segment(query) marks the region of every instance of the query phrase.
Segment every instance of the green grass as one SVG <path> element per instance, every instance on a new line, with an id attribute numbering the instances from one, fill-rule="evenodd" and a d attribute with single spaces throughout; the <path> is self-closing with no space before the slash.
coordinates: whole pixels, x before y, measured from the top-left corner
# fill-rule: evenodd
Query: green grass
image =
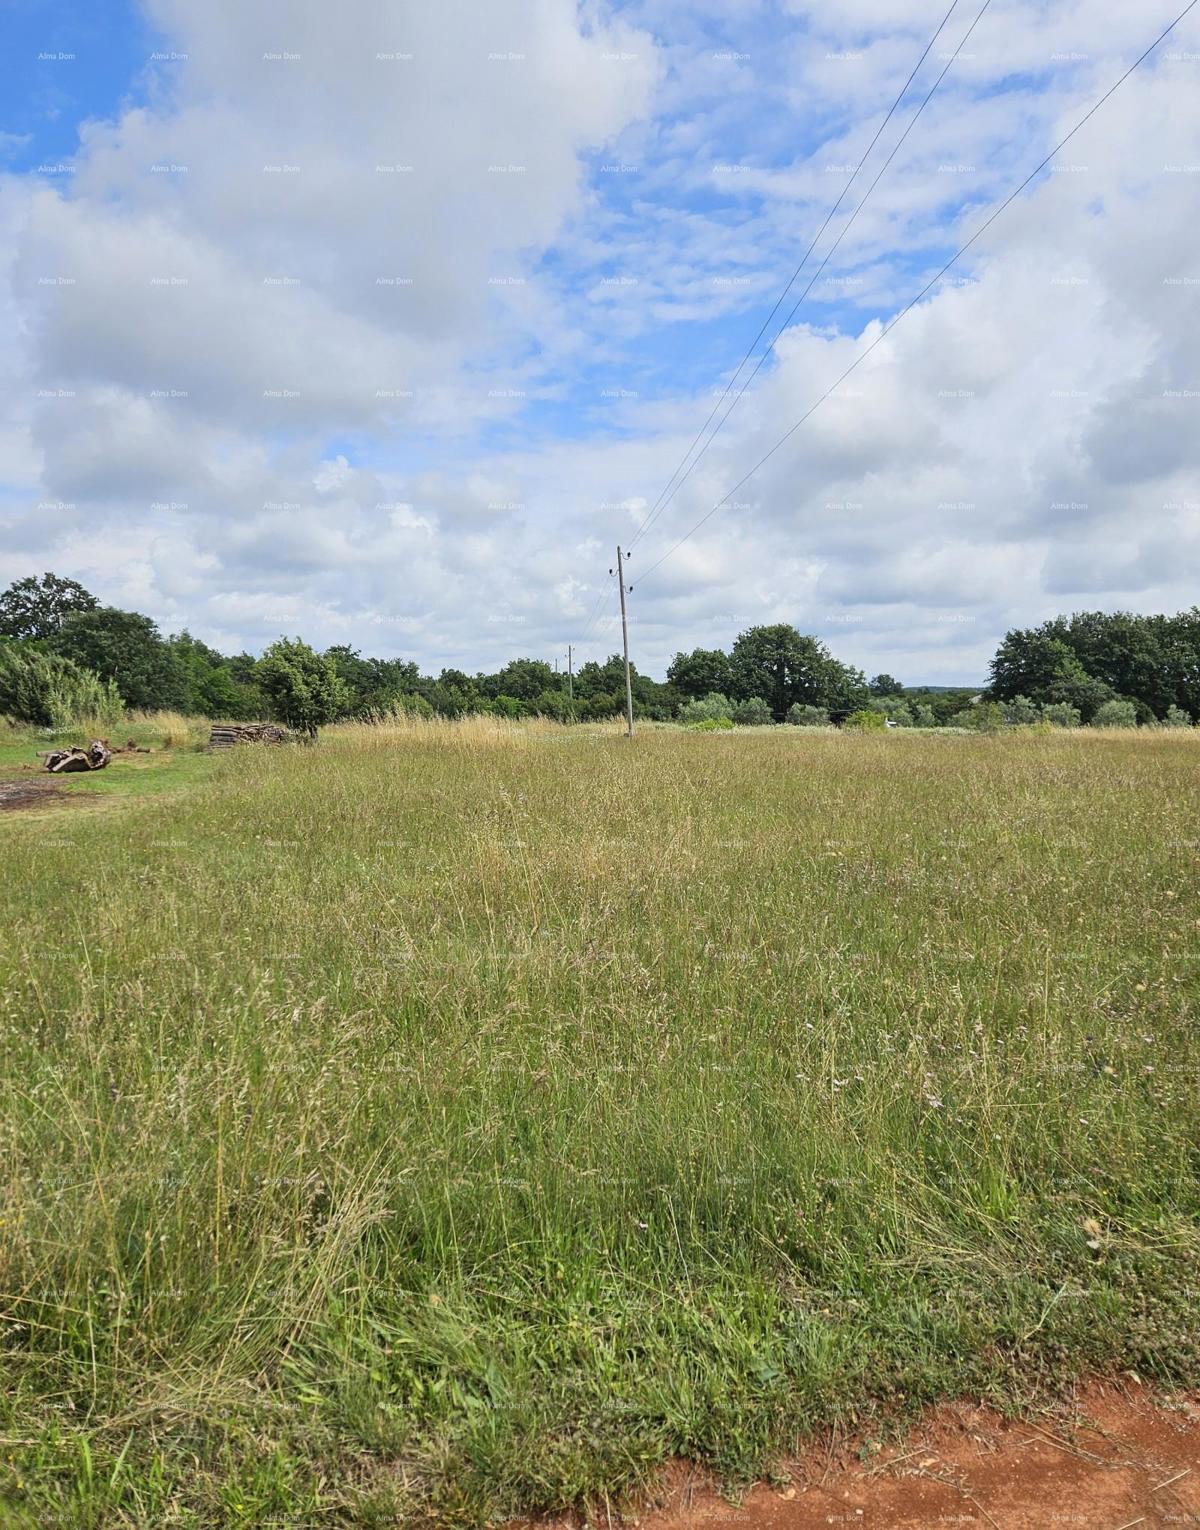
<path id="1" fill-rule="evenodd" d="M 58 792 L 105 798 L 142 798 L 152 793 L 177 790 L 209 775 L 213 758 L 202 751 L 211 728 L 206 720 L 185 718 L 173 713 L 152 714 L 132 713 L 115 726 L 85 724 L 66 730 L 44 730 L 0 720 L 0 777 L 9 780 L 27 774 L 32 781 L 48 782 L 39 753 L 86 743 L 96 737 L 107 739 L 119 751 L 132 741 L 149 753 L 117 754 L 103 770 L 56 775 L 51 782 Z M 61 804 L 56 800 L 36 809 L 38 815 L 56 811 Z"/>
<path id="2" fill-rule="evenodd" d="M 117 810 L 1 819 L 0 1212 L 0 1522 L 21 1527 L 481 1524 L 524 1509 L 621 1496 L 678 1453 L 741 1480 L 814 1428 L 967 1392 L 1008 1404 L 1084 1370 L 1129 1368 L 1161 1384 L 1195 1380 L 1199 1358 L 1196 1040 L 1200 737 L 1194 734 L 833 735 L 786 729 L 725 736 L 474 724 L 331 730 L 318 747 L 203 755 L 185 790 L 127 797 Z"/>

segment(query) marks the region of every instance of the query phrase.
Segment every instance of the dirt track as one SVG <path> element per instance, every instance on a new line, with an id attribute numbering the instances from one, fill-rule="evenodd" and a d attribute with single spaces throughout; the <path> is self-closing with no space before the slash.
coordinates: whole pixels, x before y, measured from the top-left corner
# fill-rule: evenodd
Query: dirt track
<path id="1" fill-rule="evenodd" d="M 1061 1526 L 1086 1530 L 1128 1530 L 1132 1527 L 1200 1526 L 1200 1398 L 1160 1400 L 1148 1389 L 1129 1380 L 1081 1388 L 1070 1407 L 1022 1421 L 1006 1420 L 991 1410 L 963 1403 L 938 1409 L 910 1430 L 906 1442 L 874 1449 L 868 1439 L 825 1443 L 790 1465 L 787 1486 L 756 1486 L 736 1505 L 721 1497 L 703 1474 L 683 1464 L 670 1469 L 656 1498 L 659 1505 L 625 1517 L 593 1515 L 591 1525 L 638 1525 L 641 1530 L 680 1530 L 718 1526 L 762 1530 L 811 1530 L 832 1526 L 903 1530 L 976 1526 L 1004 1530 L 1052 1530 Z M 581 1525 L 581 1519 L 542 1520 L 540 1530 Z"/>

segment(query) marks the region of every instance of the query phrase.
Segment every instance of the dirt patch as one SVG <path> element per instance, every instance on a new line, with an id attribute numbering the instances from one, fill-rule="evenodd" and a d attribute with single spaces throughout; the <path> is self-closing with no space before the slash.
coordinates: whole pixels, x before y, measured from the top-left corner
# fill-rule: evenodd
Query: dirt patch
<path id="1" fill-rule="evenodd" d="M 65 799 L 72 794 L 44 780 L 26 777 L 0 778 L 0 811 L 34 808 L 42 806 L 55 799 Z"/>
<path id="2" fill-rule="evenodd" d="M 1200 1526 L 1200 1395 L 1163 1399 L 1138 1383 L 1122 1381 L 1082 1386 L 1064 1408 L 1013 1421 L 990 1409 L 963 1403 L 939 1408 L 909 1430 L 905 1442 L 877 1447 L 870 1438 L 827 1442 L 814 1447 L 776 1477 L 781 1486 L 757 1485 L 735 1504 L 720 1496 L 707 1474 L 681 1463 L 669 1468 L 650 1506 L 621 1518 L 616 1513 L 518 1522 L 548 1530 L 579 1526 L 636 1525 L 645 1530 L 701 1530 L 705 1527 L 743 1527 L 747 1530 L 814 1530 L 818 1527 L 864 1527 L 868 1530 L 946 1530 L 958 1526 L 997 1530 L 1126 1530 L 1130 1527 Z"/>

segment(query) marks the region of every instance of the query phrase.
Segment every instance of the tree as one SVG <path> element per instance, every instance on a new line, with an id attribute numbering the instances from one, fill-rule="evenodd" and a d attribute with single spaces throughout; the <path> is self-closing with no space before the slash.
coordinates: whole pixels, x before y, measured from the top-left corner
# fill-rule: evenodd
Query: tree
<path id="1" fill-rule="evenodd" d="M 904 687 L 893 677 L 884 672 L 873 677 L 869 683 L 869 689 L 872 695 L 878 697 L 898 697 L 903 695 Z"/>
<path id="2" fill-rule="evenodd" d="M 1171 705 L 1167 709 L 1163 722 L 1164 726 L 1172 728 L 1189 728 L 1194 725 L 1191 714 L 1177 706 Z"/>
<path id="3" fill-rule="evenodd" d="M 587 700 L 599 694 L 620 696 L 621 702 L 619 710 L 624 708 L 624 692 L 625 680 L 624 661 L 622 655 L 612 655 L 602 665 L 592 660 L 582 665 L 575 677 L 575 690 L 577 697 Z M 635 681 L 637 677 L 636 666 L 631 665 L 631 676 Z"/>
<path id="4" fill-rule="evenodd" d="M 1039 629 L 1010 631 L 1002 641 L 991 664 L 991 679 L 988 691 L 989 698 L 998 701 L 1010 700 L 1020 694 L 1040 704 L 1065 703 L 1077 707 L 1086 721 L 1112 694 L 1111 687 L 1087 672 L 1078 657 L 1061 634 L 1065 629 L 1063 623 L 1048 623 Z"/>
<path id="5" fill-rule="evenodd" d="M 347 698 L 347 715 L 361 716 L 379 704 L 377 667 L 374 661 L 362 658 L 360 652 L 348 645 L 333 645 L 326 650 L 325 654 L 345 690 Z"/>
<path id="6" fill-rule="evenodd" d="M 235 720 L 255 718 L 263 712 L 263 699 L 257 687 L 235 679 L 230 662 L 215 650 L 185 631 L 168 638 L 168 644 L 184 675 L 186 691 L 185 713 Z"/>
<path id="7" fill-rule="evenodd" d="M 559 682 L 551 666 L 542 660 L 520 658 L 508 662 L 491 680 L 494 695 L 507 695 L 526 702 L 533 702 L 544 693 L 557 689 Z"/>
<path id="8" fill-rule="evenodd" d="M 1190 610 L 1162 619 L 1164 660 L 1172 682 L 1174 704 L 1195 717 L 1200 716 L 1200 607 L 1193 606 Z"/>
<path id="9" fill-rule="evenodd" d="M 528 711 L 537 716 L 548 717 L 561 722 L 569 721 L 571 716 L 570 702 L 564 690 L 550 688 L 526 705 Z"/>
<path id="10" fill-rule="evenodd" d="M 266 649 L 256 668 L 256 678 L 278 716 L 287 726 L 314 738 L 319 727 L 334 721 L 344 712 L 349 702 L 349 692 L 339 677 L 334 663 L 327 655 L 319 654 L 301 640 L 281 638 Z"/>
<path id="11" fill-rule="evenodd" d="M 1073 614 L 1063 627 L 1063 637 L 1088 674 L 1106 686 L 1111 694 L 1141 703 L 1145 718 L 1164 716 L 1167 706 L 1176 700 L 1174 680 L 1168 662 L 1169 637 L 1165 618 L 1124 612 L 1089 612 Z"/>
<path id="12" fill-rule="evenodd" d="M 818 638 L 802 635 L 789 623 L 752 627 L 736 638 L 730 659 L 733 694 L 738 700 L 760 695 L 771 706 L 773 717 L 782 722 L 790 706 L 796 703 L 827 706 L 831 711 L 844 711 L 866 702 L 867 690 L 861 673 L 837 662 Z"/>
<path id="13" fill-rule="evenodd" d="M 625 673 L 623 656 L 618 654 L 609 657 L 603 665 L 590 661 L 581 666 L 574 679 L 575 707 L 572 715 L 587 719 L 607 718 L 625 712 Z M 649 717 L 663 721 L 674 719 L 679 706 L 679 694 L 674 686 L 661 684 L 638 672 L 632 663 L 630 667 L 635 717 Z M 561 689 L 562 675 L 558 677 Z"/>
<path id="14" fill-rule="evenodd" d="M 677 653 L 667 669 L 667 682 L 686 698 L 697 699 L 712 693 L 729 694 L 731 687 L 731 670 L 729 657 L 722 651 L 697 648 L 689 654 Z"/>
<path id="15" fill-rule="evenodd" d="M 20 639 L 45 639 L 58 632 L 67 616 L 73 612 L 93 610 L 99 605 L 97 599 L 76 581 L 46 572 L 40 580 L 32 576 L 15 581 L 0 597 L 0 635 Z"/>
<path id="16" fill-rule="evenodd" d="M 1132 700 L 1125 698 L 1113 698 L 1098 708 L 1091 719 L 1091 727 L 1135 728 L 1138 724 L 1137 707 Z"/>
<path id="17" fill-rule="evenodd" d="M 155 623 L 147 616 L 110 607 L 70 611 L 59 628 L 46 642 L 50 650 L 114 683 L 127 706 L 149 710 L 186 709 L 188 704 L 187 676 L 183 664 L 161 636 Z"/>

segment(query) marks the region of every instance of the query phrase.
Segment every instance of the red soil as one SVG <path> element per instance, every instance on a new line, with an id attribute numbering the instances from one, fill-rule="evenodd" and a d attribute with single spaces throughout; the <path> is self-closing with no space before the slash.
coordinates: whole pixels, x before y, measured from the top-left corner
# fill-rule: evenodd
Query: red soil
<path id="1" fill-rule="evenodd" d="M 865 1530 L 942 1530 L 971 1526 L 1005 1530 L 1125 1530 L 1131 1527 L 1200 1526 L 1200 1395 L 1161 1398 L 1134 1379 L 1082 1386 L 1066 1406 L 1022 1420 L 1007 1420 L 990 1409 L 962 1403 L 939 1408 L 911 1427 L 904 1443 L 874 1447 L 869 1440 L 826 1441 L 776 1474 L 787 1486 L 755 1486 L 735 1505 L 720 1495 L 704 1472 L 679 1462 L 665 1474 L 651 1504 L 636 1513 L 592 1512 L 592 1526 L 638 1525 L 643 1530 L 702 1530 L 706 1527 L 743 1527 L 747 1530 L 815 1530 L 819 1527 L 861 1527 Z M 542 1521 L 539 1530 L 563 1530 L 586 1523 L 577 1517 Z"/>

